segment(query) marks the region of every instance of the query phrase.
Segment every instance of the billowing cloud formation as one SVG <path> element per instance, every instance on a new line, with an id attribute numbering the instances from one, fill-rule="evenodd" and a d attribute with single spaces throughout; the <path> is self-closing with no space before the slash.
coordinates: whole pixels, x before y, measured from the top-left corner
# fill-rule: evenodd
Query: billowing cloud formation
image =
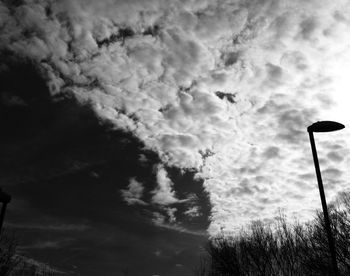
<path id="1" fill-rule="evenodd" d="M 161 205 L 167 205 L 179 202 L 179 201 L 176 197 L 175 193 L 173 189 L 173 184 L 169 177 L 168 176 L 166 171 L 162 166 L 158 165 L 156 168 L 157 184 L 158 184 L 157 188 L 153 191 L 152 192 L 153 195 L 152 200 L 153 203 Z"/>
<path id="2" fill-rule="evenodd" d="M 306 218 L 318 204 L 315 182 L 309 175 L 313 174 L 312 162 L 305 127 L 317 119 L 347 119 L 346 90 L 350 85 L 347 74 L 350 64 L 349 4 L 346 0 L 328 1 L 279 1 L 275 0 L 253 1 L 236 0 L 214 1 L 179 0 L 175 1 L 156 0 L 140 1 L 107 0 L 101 1 L 58 1 L 28 0 L 18 1 L 15 7 L 6 1 L 0 4 L 0 50 L 5 63 L 0 69 L 7 70 L 5 62 L 15 58 L 25 58 L 35 62 L 45 76 L 53 98 L 72 97 L 89 106 L 104 120 L 111 122 L 117 128 L 132 132 L 149 148 L 157 152 L 165 164 L 198 170 L 197 176 L 203 178 L 213 206 L 210 233 L 224 229 L 230 230 L 251 219 L 270 219 L 278 208 L 285 208 L 288 213 L 297 212 L 300 218 Z M 325 183 L 331 183 L 329 190 L 331 199 L 346 186 L 349 146 L 343 139 L 348 133 L 344 132 L 327 137 L 337 137 L 332 141 L 323 139 L 318 147 L 325 153 L 321 165 L 325 170 Z M 23 104 L 23 99 L 6 91 L 7 102 Z M 171 199 L 170 184 L 158 169 L 163 185 Z"/>

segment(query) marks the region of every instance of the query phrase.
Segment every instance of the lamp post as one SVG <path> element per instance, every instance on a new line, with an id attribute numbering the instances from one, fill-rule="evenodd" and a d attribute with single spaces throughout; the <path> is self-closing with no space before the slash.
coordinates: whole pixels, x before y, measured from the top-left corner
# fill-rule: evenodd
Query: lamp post
<path id="1" fill-rule="evenodd" d="M 1 235 L 1 231 L 3 224 L 4 218 L 7 205 L 11 200 L 11 196 L 2 191 L 0 187 L 0 201 L 2 204 L 2 206 L 0 216 L 0 233 Z"/>
<path id="2" fill-rule="evenodd" d="M 310 125 L 307 129 L 309 135 L 313 157 L 318 184 L 322 206 L 324 218 L 325 226 L 327 234 L 333 269 L 333 273 L 335 276 L 339 275 L 337 264 L 336 255 L 335 244 L 331 230 L 330 221 L 327 206 L 323 185 L 319 164 L 317 154 L 313 133 L 314 132 L 329 132 L 339 130 L 344 128 L 344 125 L 336 122 L 330 121 L 320 121 Z"/>

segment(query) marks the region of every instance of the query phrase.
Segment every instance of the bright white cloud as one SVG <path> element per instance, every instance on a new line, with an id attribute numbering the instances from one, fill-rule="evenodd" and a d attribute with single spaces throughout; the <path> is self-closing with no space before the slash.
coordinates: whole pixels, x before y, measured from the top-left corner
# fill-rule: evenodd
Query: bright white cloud
<path id="1" fill-rule="evenodd" d="M 100 117 L 113 123 L 116 128 L 131 131 L 144 142 L 147 147 L 158 152 L 164 163 L 184 168 L 194 168 L 198 170 L 197 176 L 203 178 L 213 206 L 210 233 L 215 233 L 221 229 L 231 230 L 252 219 L 273 217 L 279 208 L 285 208 L 288 214 L 297 214 L 300 219 L 309 218 L 312 209 L 320 207 L 306 127 L 316 120 L 335 119 L 348 125 L 349 113 L 348 109 L 350 82 L 347 73 L 350 66 L 350 17 L 350 4 L 344 0 L 279 1 L 275 0 L 257 1 L 183 1 L 121 1 L 61 1 L 27 0 L 24 5 L 12 10 L 5 3 L 0 3 L 0 49 L 7 49 L 20 56 L 35 60 L 41 67 L 48 80 L 52 95 L 68 94 L 92 106 Z M 316 136 L 320 152 L 321 166 L 325 171 L 326 190 L 330 199 L 347 187 L 349 159 L 349 131 Z M 166 205 L 177 201 L 172 183 L 161 165 L 157 170 L 158 188 L 154 191 L 153 202 Z M 124 191 L 138 200 L 139 185 Z M 234 103 L 218 96 L 217 91 L 231 95 Z M 202 153 L 208 150 L 213 153 L 203 162 Z"/>
<path id="2" fill-rule="evenodd" d="M 163 205 L 167 205 L 175 203 L 180 202 L 180 200 L 176 198 L 175 191 L 174 193 L 173 187 L 173 183 L 168 176 L 166 171 L 163 166 L 159 165 L 155 168 L 156 172 L 156 176 L 157 182 L 158 185 L 156 189 L 152 191 L 153 196 L 152 198 L 152 202 L 156 204 Z M 173 212 L 170 212 L 170 217 L 173 217 Z M 166 209 L 169 210 L 173 210 L 171 209 Z"/>

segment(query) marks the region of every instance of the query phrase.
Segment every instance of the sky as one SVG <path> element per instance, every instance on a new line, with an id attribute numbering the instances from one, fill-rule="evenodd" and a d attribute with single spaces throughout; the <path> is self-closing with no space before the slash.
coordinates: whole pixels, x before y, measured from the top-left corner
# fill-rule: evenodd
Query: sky
<path id="1" fill-rule="evenodd" d="M 0 187 L 13 196 L 6 215 L 6 226 L 19 233 L 21 253 L 38 262 L 48 264 L 59 275 L 190 275 L 208 239 L 220 233 L 233 233 L 251 221 L 259 219 L 269 223 L 282 210 L 289 218 L 304 221 L 311 219 L 320 202 L 306 126 L 320 120 L 335 120 L 344 124 L 346 129 L 332 133 L 320 133 L 315 136 L 328 202 L 335 200 L 340 193 L 349 191 L 350 146 L 349 142 L 350 36 L 350 2 L 346 0 L 120 0 L 20 0 L 16 1 L 2 0 L 0 6 L 0 121 L 2 132 L 0 139 Z"/>

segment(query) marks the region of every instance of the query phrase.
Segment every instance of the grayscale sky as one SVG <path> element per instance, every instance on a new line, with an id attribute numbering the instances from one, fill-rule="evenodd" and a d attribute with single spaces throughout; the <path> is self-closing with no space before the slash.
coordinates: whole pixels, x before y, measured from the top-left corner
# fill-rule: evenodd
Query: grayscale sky
<path id="1" fill-rule="evenodd" d="M 6 215 L 6 226 L 15 230 L 20 239 L 20 253 L 36 262 L 49 265 L 59 275 L 191 275 L 208 238 L 220 233 L 231 233 L 252 220 L 270 221 L 282 210 L 289 217 L 304 221 L 310 219 L 320 204 L 306 127 L 317 120 L 337 120 L 347 127 L 342 131 L 315 135 L 328 201 L 334 200 L 339 193 L 349 190 L 350 145 L 349 141 L 350 65 L 350 2 L 345 0 L 126 0 L 1 0 L 0 9 L 0 186 L 14 197 Z"/>

